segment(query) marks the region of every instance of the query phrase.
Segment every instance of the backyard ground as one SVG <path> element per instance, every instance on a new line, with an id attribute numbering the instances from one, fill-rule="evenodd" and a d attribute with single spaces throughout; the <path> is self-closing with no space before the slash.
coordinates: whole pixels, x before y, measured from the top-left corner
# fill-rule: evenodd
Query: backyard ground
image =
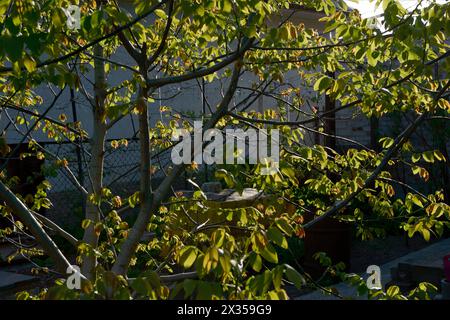
<path id="1" fill-rule="evenodd" d="M 364 273 L 369 265 L 381 265 L 398 258 L 426 247 L 438 241 L 439 240 L 433 239 L 427 242 L 420 236 L 416 236 L 412 238 L 407 238 L 403 235 L 394 236 L 390 235 L 385 238 L 376 239 L 368 241 L 354 241 L 352 245 L 351 254 L 351 265 L 350 272 L 357 273 Z M 0 284 L 0 299 L 16 299 L 16 293 L 21 291 L 26 290 L 36 293 L 42 288 L 47 287 L 53 283 L 57 276 L 49 274 L 42 274 L 38 275 L 34 274 L 30 271 L 33 265 L 23 260 L 11 265 L 4 265 L 0 266 L 0 271 L 34 277 L 34 280 L 25 278 L 21 280 L 11 277 L 11 282 L 6 279 L 1 279 Z M 295 289 L 287 291 L 294 296 L 298 296 L 300 294 Z"/>

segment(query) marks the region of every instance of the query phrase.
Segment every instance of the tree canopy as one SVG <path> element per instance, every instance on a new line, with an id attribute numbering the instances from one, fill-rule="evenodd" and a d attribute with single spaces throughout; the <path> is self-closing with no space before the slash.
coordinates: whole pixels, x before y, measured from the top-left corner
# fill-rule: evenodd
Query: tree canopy
<path id="1" fill-rule="evenodd" d="M 16 151 L 14 146 L 8 148 L 6 135 L 0 139 L 0 152 L 4 160 L 0 170 L 0 213 L 15 222 L 15 228 L 0 229 L 0 237 L 11 237 L 12 233 L 31 234 L 54 263 L 52 269 L 66 277 L 66 268 L 73 264 L 81 265 L 82 290 L 69 290 L 62 282 L 32 298 L 142 298 L 165 299 L 179 296 L 203 299 L 288 299 L 284 284 L 289 283 L 299 288 L 316 284 L 294 259 L 284 260 L 281 255 L 294 255 L 290 244 L 302 239 L 317 222 L 330 217 L 353 223 L 360 237 L 365 239 L 383 235 L 383 228 L 370 222 L 395 220 L 410 237 L 419 232 L 427 241 L 433 236 L 441 236 L 450 225 L 449 196 L 440 188 L 425 192 L 391 174 L 393 169 L 400 166 L 429 184 L 428 165 L 437 166 L 448 161 L 449 79 L 450 4 L 419 1 L 415 8 L 407 10 L 396 0 L 376 1 L 383 11 L 376 24 L 340 1 L 322 0 L 291 1 L 283 0 L 171 0 L 126 2 L 105 0 L 70 1 L 64 0 L 0 0 L 1 25 L 0 38 L 0 65 L 1 117 L 9 118 L 11 125 L 29 146 L 31 155 L 46 159 L 68 175 L 85 198 L 86 208 L 82 224 L 83 236 L 79 239 L 36 211 L 52 206 L 47 197 L 48 181 L 41 183 L 36 194 L 29 196 L 12 192 L 18 181 L 5 173 L 6 164 Z M 172 133 L 180 127 L 193 132 L 192 118 L 171 108 L 172 100 L 168 99 L 159 110 L 165 119 L 151 125 L 150 108 L 157 108 L 158 90 L 190 81 L 222 84 L 217 91 L 218 103 L 208 104 L 210 112 L 203 117 L 203 129 L 235 127 L 259 129 L 279 128 L 281 135 L 280 163 L 275 174 L 263 176 L 260 171 L 269 164 L 213 166 L 216 180 L 238 191 L 248 187 L 263 191 L 271 200 L 256 206 L 229 208 L 213 205 L 195 181 L 201 173 L 197 164 L 164 165 L 158 162 L 158 155 L 173 148 Z M 109 131 L 122 119 L 131 115 L 139 119 L 140 183 L 133 194 L 118 196 L 105 185 L 104 151 Z M 401 124 L 398 135 L 381 137 L 377 146 L 365 146 L 351 138 L 327 131 L 325 124 L 344 110 L 373 120 L 399 113 L 409 116 L 410 122 Z M 90 143 L 89 153 L 85 160 L 90 176 L 84 184 L 79 181 L 64 158 L 47 151 L 32 135 L 39 131 L 57 142 Z M 65 91 L 75 91 L 86 99 L 92 110 L 91 129 L 84 120 L 69 122 L 64 114 L 54 118 L 48 115 Z M 445 148 L 424 150 L 411 139 L 417 129 L 432 122 Z M 295 10 L 311 10 L 322 13 L 323 31 L 292 20 Z M 353 145 L 343 152 L 333 145 L 306 143 L 305 136 L 307 132 Z M 70 4 L 78 4 L 81 12 L 80 29 L 69 30 L 64 10 Z M 184 171 L 192 177 L 192 197 L 180 193 L 172 187 Z M 257 99 L 264 96 L 276 102 L 277 107 L 259 112 L 252 107 Z M 329 269 L 347 279 L 341 266 L 322 257 Z M 333 100 L 334 109 L 322 110 L 316 96 Z M 406 298 L 394 289 L 385 293 L 371 293 L 386 298 Z M 44 86 L 53 95 L 47 102 L 36 91 Z M 137 209 L 134 221 L 125 221 L 122 213 Z M 23 112 L 16 119 L 8 116 L 12 110 Z M 126 148 L 126 142 L 115 141 L 113 147 Z M 153 234 L 150 240 L 142 240 L 145 232 Z M 417 297 L 424 290 L 416 290 L 409 297 Z M 156 174 L 164 176 L 155 187 Z M 287 75 L 292 73 L 299 79 L 294 82 Z M 362 286 L 357 276 L 349 279 Z"/>

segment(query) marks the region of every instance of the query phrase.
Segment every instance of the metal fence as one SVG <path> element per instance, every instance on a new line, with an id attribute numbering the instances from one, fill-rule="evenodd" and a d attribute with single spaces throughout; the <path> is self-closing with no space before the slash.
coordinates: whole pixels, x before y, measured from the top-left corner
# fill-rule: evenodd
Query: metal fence
<path id="1" fill-rule="evenodd" d="M 139 142 L 137 139 L 129 139 L 126 147 L 122 145 L 116 148 L 111 146 L 111 140 L 107 140 L 105 149 L 103 182 L 105 187 L 109 188 L 113 193 L 123 197 L 131 194 L 138 190 L 140 177 L 139 166 L 140 161 Z M 45 179 L 51 184 L 51 188 L 48 192 L 48 197 L 52 203 L 52 208 L 46 213 L 56 220 L 69 224 L 72 219 L 82 216 L 84 205 L 83 195 L 73 182 L 66 170 L 62 169 L 54 171 L 44 169 L 44 172 L 50 172 L 45 175 Z M 80 183 L 86 187 L 90 182 L 90 176 L 88 168 L 88 164 L 90 159 L 90 147 L 89 143 L 77 143 L 66 142 L 62 143 L 40 143 L 45 149 L 60 159 L 65 159 L 70 169 Z M 53 165 L 54 160 L 47 158 L 44 164 L 44 168 L 49 168 Z"/>

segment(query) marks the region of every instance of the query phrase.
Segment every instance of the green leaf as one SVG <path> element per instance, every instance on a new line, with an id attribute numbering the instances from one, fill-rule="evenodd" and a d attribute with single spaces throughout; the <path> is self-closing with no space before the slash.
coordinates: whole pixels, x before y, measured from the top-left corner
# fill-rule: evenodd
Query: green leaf
<path id="1" fill-rule="evenodd" d="M 279 31 L 280 33 L 280 38 L 283 40 L 289 40 L 290 38 L 290 34 L 289 30 L 287 26 L 282 27 Z"/>
<path id="2" fill-rule="evenodd" d="M 399 294 L 400 292 L 400 290 L 398 286 L 390 286 L 387 291 L 388 292 L 386 292 L 389 297 L 393 297 Z"/>
<path id="3" fill-rule="evenodd" d="M 284 266 L 280 265 L 279 265 L 273 269 L 272 272 L 272 282 L 274 286 L 274 288 L 278 290 L 279 289 L 281 288 L 284 270 Z"/>
<path id="4" fill-rule="evenodd" d="M 187 269 L 191 267 L 194 263 L 197 257 L 198 253 L 198 249 L 192 246 L 186 246 L 180 250 L 180 256 L 179 261 L 182 266 Z"/>
<path id="5" fill-rule="evenodd" d="M 270 227 L 267 232 L 267 235 L 269 239 L 279 246 L 285 249 L 289 248 L 288 247 L 288 243 L 286 239 L 278 228 Z"/>
<path id="6" fill-rule="evenodd" d="M 371 42 L 373 43 L 367 48 L 367 52 L 366 55 L 368 64 L 373 67 L 377 65 L 378 60 L 377 59 L 379 55 L 379 53 L 380 52 L 376 51 L 376 44 L 375 42 Z"/>
<path id="7" fill-rule="evenodd" d="M 196 11 L 196 13 L 200 16 L 204 16 L 205 12 L 205 8 L 203 6 L 199 6 Z"/>
<path id="8" fill-rule="evenodd" d="M 294 169 L 290 167 L 283 167 L 281 170 L 281 172 L 283 175 L 288 177 L 290 181 L 291 182 L 297 185 L 298 185 L 298 181 L 296 177 Z"/>
<path id="9" fill-rule="evenodd" d="M 138 205 L 140 201 L 139 198 L 139 192 L 136 192 L 128 198 L 128 203 L 130 207 L 131 208 L 132 208 L 136 207 L 137 203 Z"/>
<path id="10" fill-rule="evenodd" d="M 285 273 L 288 280 L 294 284 L 297 289 L 301 289 L 301 287 L 303 287 L 306 282 L 303 276 L 296 270 L 290 266 L 289 265 L 285 265 L 286 268 Z"/>
<path id="11" fill-rule="evenodd" d="M 41 34 L 39 33 L 33 33 L 26 38 L 25 42 L 27 46 L 33 54 L 38 55 L 41 48 L 41 42 L 40 44 Z"/>
<path id="12" fill-rule="evenodd" d="M 29 293 L 25 291 L 22 291 L 16 294 L 16 299 L 19 300 L 26 300 L 30 297 Z"/>
<path id="13" fill-rule="evenodd" d="M 191 296 L 195 289 L 197 285 L 198 281 L 190 279 L 186 279 L 183 284 L 183 288 L 185 292 L 185 298 Z"/>
<path id="14" fill-rule="evenodd" d="M 389 137 L 384 137 L 379 140 L 379 141 L 384 149 L 388 149 L 389 148 L 393 145 L 394 141 L 395 140 Z"/>
<path id="15" fill-rule="evenodd" d="M 230 0 L 224 0 L 223 5 L 223 11 L 227 13 L 230 13 L 232 10 L 232 4 Z"/>
<path id="16" fill-rule="evenodd" d="M 288 300 L 289 298 L 285 290 L 281 289 L 282 290 L 272 290 L 268 292 L 267 293 L 268 296 L 270 300 Z"/>
<path id="17" fill-rule="evenodd" d="M 428 242 L 430 239 L 430 231 L 428 229 L 422 228 L 421 231 L 422 235 L 424 239 L 424 240 Z"/>
<path id="18" fill-rule="evenodd" d="M 103 11 L 99 10 L 97 11 L 96 11 L 92 14 L 90 22 L 91 23 L 91 27 L 92 29 L 99 28 L 97 27 L 101 24 L 103 17 Z"/>
<path id="19" fill-rule="evenodd" d="M 262 268 L 262 260 L 260 255 L 254 252 L 253 251 L 250 255 L 249 259 L 249 263 L 253 270 L 257 272 L 260 272 Z"/>
<path id="20" fill-rule="evenodd" d="M 229 188 L 233 188 L 235 186 L 236 182 L 234 176 L 229 172 L 224 169 L 220 169 L 215 172 L 215 177 L 218 179 L 224 179 L 225 182 Z"/>
<path id="21" fill-rule="evenodd" d="M 27 56 L 28 57 L 25 57 L 23 61 L 24 65 L 28 72 L 32 72 L 34 71 L 36 67 L 36 63 L 32 58 Z"/>
<path id="22" fill-rule="evenodd" d="M 93 221 L 89 219 L 85 219 L 83 220 L 81 225 L 83 229 L 87 229 L 91 223 Z"/>
<path id="23" fill-rule="evenodd" d="M 422 156 L 425 161 L 429 163 L 433 163 L 434 161 L 434 153 L 431 151 L 427 151 L 423 153 Z"/>
<path id="24" fill-rule="evenodd" d="M 160 9 L 156 9 L 154 12 L 159 18 L 166 19 L 167 17 L 167 15 L 164 10 Z"/>
<path id="25" fill-rule="evenodd" d="M 245 35 L 250 38 L 253 37 L 255 37 L 257 34 L 257 30 L 255 25 L 250 25 L 252 26 L 248 26 L 244 31 L 245 31 Z"/>
<path id="26" fill-rule="evenodd" d="M 22 37 L 18 37 L 4 36 L 2 40 L 4 49 L 7 55 L 12 62 L 16 61 L 20 59 L 22 55 L 23 51 L 23 41 Z"/>
<path id="27" fill-rule="evenodd" d="M 446 159 L 442 153 L 438 150 L 435 150 L 434 152 L 434 156 L 437 160 L 442 161 L 444 161 L 445 163 Z"/>
<path id="28" fill-rule="evenodd" d="M 214 231 L 211 237 L 211 240 L 215 247 L 219 248 L 222 247 L 225 237 L 225 230 L 223 229 L 218 229 Z"/>
<path id="29" fill-rule="evenodd" d="M 317 91 L 322 92 L 329 88 L 330 86 L 333 81 L 331 78 L 327 76 L 323 76 L 316 81 L 314 85 L 314 90 Z"/>
<path id="30" fill-rule="evenodd" d="M 241 208 L 239 212 L 239 221 L 240 221 L 242 225 L 247 225 L 248 221 L 247 214 L 247 212 L 245 208 Z"/>
<path id="31" fill-rule="evenodd" d="M 266 246 L 260 250 L 260 253 L 263 258 L 269 262 L 274 263 L 278 263 L 278 257 L 276 252 L 274 248 L 271 244 L 267 244 L 267 246 Z"/>
<path id="32" fill-rule="evenodd" d="M 323 32 L 326 33 L 327 33 L 335 29 L 339 26 L 340 22 L 338 21 L 330 20 L 332 21 L 328 22 Z M 333 23 L 330 23 L 331 22 Z"/>
<path id="33" fill-rule="evenodd" d="M 149 285 L 145 280 L 140 277 L 138 277 L 132 282 L 131 287 L 138 293 L 142 295 L 146 295 L 151 291 L 151 287 Z"/>
<path id="34" fill-rule="evenodd" d="M 421 158 L 420 154 L 413 154 L 411 157 L 411 159 L 413 163 L 417 163 L 420 159 Z"/>
<path id="35" fill-rule="evenodd" d="M 279 218 L 275 220 L 275 223 L 278 228 L 287 235 L 290 236 L 291 236 L 293 232 L 293 229 L 285 218 Z"/>
<path id="36" fill-rule="evenodd" d="M 205 193 L 201 190 L 197 190 L 193 193 L 192 198 L 194 199 L 203 200 L 207 200 L 207 197 Z"/>
<path id="37" fill-rule="evenodd" d="M 422 208 L 424 207 L 421 201 L 417 196 L 413 195 L 411 198 L 412 202 L 418 206 Z"/>
<path id="38" fill-rule="evenodd" d="M 230 257 L 228 256 L 221 256 L 219 259 L 220 264 L 223 270 L 224 275 L 225 274 L 228 274 L 231 270 L 231 264 Z"/>
<path id="39" fill-rule="evenodd" d="M 203 281 L 199 281 L 197 285 L 197 292 L 196 299 L 199 300 L 211 300 L 213 296 L 220 296 L 221 294 L 221 288 L 219 284 L 217 283 Z"/>

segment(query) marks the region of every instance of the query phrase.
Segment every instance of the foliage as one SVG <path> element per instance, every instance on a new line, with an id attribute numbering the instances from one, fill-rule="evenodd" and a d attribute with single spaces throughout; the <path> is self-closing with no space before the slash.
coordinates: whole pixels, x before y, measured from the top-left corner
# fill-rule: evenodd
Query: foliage
<path id="1" fill-rule="evenodd" d="M 78 1 L 82 11 L 81 30 L 68 30 L 62 7 L 69 5 L 67 0 L 0 1 L 1 24 L 0 71 L 1 110 L 15 107 L 29 115 L 11 119 L 30 146 L 29 154 L 52 161 L 46 171 L 69 170 L 67 160 L 48 153 L 31 135 L 39 130 L 55 141 L 95 141 L 98 136 L 89 135 L 89 123 L 68 121 L 63 113 L 57 118 L 48 117 L 36 89 L 47 84 L 54 90 L 54 101 L 45 101 L 52 107 L 67 87 L 86 96 L 94 111 L 93 125 L 106 131 L 126 115 L 140 117 L 141 151 L 149 143 L 149 152 L 144 152 L 141 167 L 147 178 L 162 173 L 168 177 L 154 191 L 142 176 L 141 189 L 127 196 L 114 194 L 105 184 L 87 188 L 87 203 L 98 211 L 99 218 L 84 217 L 81 228 L 94 234 L 94 240 L 76 242 L 76 264 L 82 265 L 93 256 L 97 266 L 79 291 L 67 289 L 63 280 L 36 297 L 22 292 L 18 298 L 89 299 L 107 298 L 124 299 L 169 299 L 179 297 L 198 299 L 288 299 L 285 284 L 301 288 L 314 283 L 296 264 L 296 256 L 287 264 L 282 256 L 292 251 L 291 244 L 302 240 L 311 225 L 303 221 L 306 213 L 330 216 L 355 224 L 358 236 L 366 240 L 384 233 L 369 220 L 396 220 L 410 237 L 419 232 L 427 241 L 433 236 L 441 237 L 450 224 L 450 206 L 441 189 L 425 195 L 411 186 L 403 197 L 398 194 L 398 182 L 391 172 L 396 166 L 405 166 L 426 184 L 430 176 L 424 166 L 448 161 L 441 150 L 416 150 L 410 138 L 417 126 L 436 115 L 449 117 L 448 79 L 435 78 L 436 63 L 443 72 L 449 73 L 450 5 L 432 3 L 409 12 L 396 0 L 377 1 L 383 7 L 382 28 L 374 28 L 370 21 L 340 1 L 212 0 L 135 1 L 131 13 L 116 6 L 115 1 Z M 162 87 L 203 79 L 207 83 L 225 82 L 232 97 L 244 74 L 255 80 L 244 91 L 249 95 L 232 105 L 226 93 L 213 113 L 204 119 L 217 128 L 279 128 L 283 137 L 279 167 L 274 175 L 260 175 L 267 164 L 214 166 L 215 179 L 241 192 L 246 186 L 262 190 L 269 199 L 236 208 L 228 208 L 210 201 L 195 181 L 200 174 L 196 162 L 185 168 L 150 163 L 145 158 L 174 147 L 171 137 L 177 128 L 193 131 L 190 117 L 174 110 L 169 99 L 159 109 L 163 118 L 154 127 L 148 127 L 147 108 L 156 108 L 157 90 Z M 378 118 L 397 112 L 417 117 L 405 131 L 394 137 L 381 137 L 378 151 L 361 146 L 341 152 L 319 144 L 311 145 L 305 137 L 307 133 L 326 134 L 322 121 L 327 116 L 317 108 L 319 101 L 300 89 L 307 87 L 317 96 L 327 95 L 338 103 L 339 108 Z M 0 230 L 0 236 L 8 238 L 13 232 L 26 233 L 29 226 L 13 218 L 17 214 L 6 201 L 25 202 L 30 214 L 51 205 L 45 191 L 51 187 L 45 180 L 34 195 L 16 195 L 16 199 L 1 198 L 0 208 L 2 215 L 15 221 L 14 229 Z M 295 3 L 324 13 L 325 33 L 288 21 L 268 23 L 271 18 Z M 376 299 L 428 298 L 429 286 L 423 284 L 406 297 L 393 286 L 386 292 L 369 292 Z M 193 178 L 193 196 L 171 191 L 170 185 L 185 169 Z M 248 108 L 260 94 L 276 97 L 278 108 L 257 112 Z M 121 212 L 138 207 L 141 211 L 135 221 L 126 222 Z M 111 84 L 99 77 L 86 84 L 93 71 L 107 79 L 121 74 L 119 83 Z M 1 183 L 11 190 L 19 183 L 4 173 L 1 177 Z M 112 148 L 127 148 L 127 140 L 119 139 L 111 143 Z M 295 73 L 302 84 L 290 83 L 287 73 Z M 149 241 L 139 241 L 145 229 L 153 236 Z M 117 56 L 125 51 L 127 58 L 118 63 Z M 300 115 L 294 122 L 287 112 Z M 1 147 L 2 157 L 12 151 Z"/>

